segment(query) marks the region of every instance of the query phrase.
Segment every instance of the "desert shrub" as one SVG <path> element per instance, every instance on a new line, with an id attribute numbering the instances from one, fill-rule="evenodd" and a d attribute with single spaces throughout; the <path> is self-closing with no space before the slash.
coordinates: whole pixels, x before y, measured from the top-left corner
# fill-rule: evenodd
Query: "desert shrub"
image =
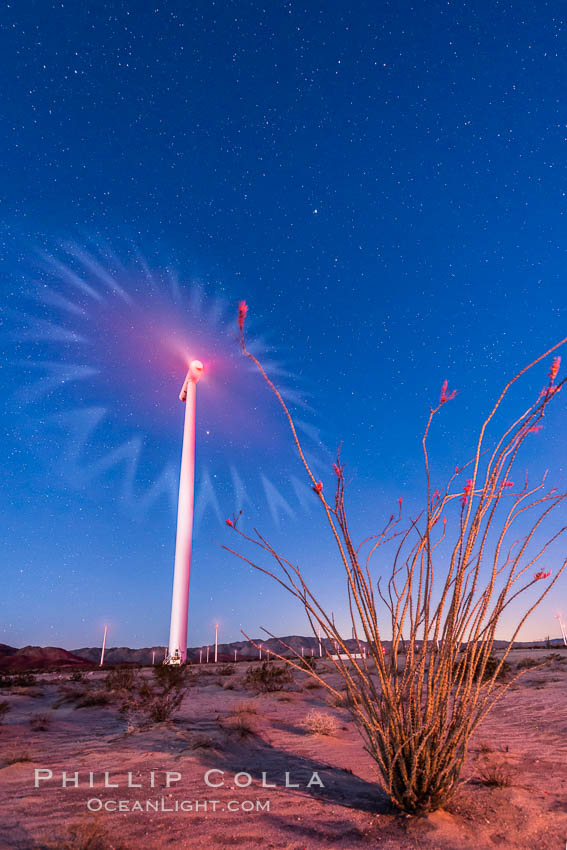
<path id="1" fill-rule="evenodd" d="M 112 698 L 110 694 L 101 689 L 94 689 L 76 693 L 75 692 L 76 708 L 103 707 L 111 704 Z"/>
<path id="2" fill-rule="evenodd" d="M 3 761 L 5 765 L 29 762 L 33 761 L 30 750 L 17 745 L 6 752 L 5 756 L 3 756 Z"/>
<path id="3" fill-rule="evenodd" d="M 227 717 L 221 724 L 224 728 L 234 733 L 239 737 L 244 738 L 253 736 L 258 734 L 253 718 L 249 714 L 243 713 L 238 714 Z"/>
<path id="4" fill-rule="evenodd" d="M 70 685 L 67 683 L 63 683 L 59 688 L 59 696 L 53 704 L 52 708 L 57 709 L 66 703 L 77 702 L 90 692 L 88 685 L 84 685 L 83 687 L 79 687 L 76 685 Z"/>
<path id="5" fill-rule="evenodd" d="M 324 686 L 318 681 L 314 680 L 309 680 L 304 684 L 305 689 L 313 690 L 314 689 L 319 689 Z"/>
<path id="6" fill-rule="evenodd" d="M 153 667 L 153 673 L 156 683 L 164 689 L 169 690 L 173 688 L 179 688 L 185 684 L 188 669 L 184 666 L 175 666 L 163 664 Z"/>
<path id="7" fill-rule="evenodd" d="M 83 674 L 79 671 L 74 671 L 69 678 L 69 681 L 77 683 L 83 681 Z"/>
<path id="8" fill-rule="evenodd" d="M 12 685 L 19 687 L 29 687 L 35 685 L 37 681 L 35 676 L 31 673 L 20 673 L 22 674 L 15 675 L 12 680 Z"/>
<path id="9" fill-rule="evenodd" d="M 539 662 L 535 658 L 531 657 L 524 657 L 526 658 L 519 659 L 516 665 L 517 669 L 529 669 L 538 666 Z"/>
<path id="10" fill-rule="evenodd" d="M 136 677 L 134 668 L 117 668 L 110 671 L 105 677 L 104 684 L 106 690 L 111 691 L 130 690 L 134 685 L 135 679 Z"/>
<path id="11" fill-rule="evenodd" d="M 86 820 L 72 825 L 68 828 L 66 836 L 47 846 L 49 850 L 128 850 L 127 845 L 118 840 L 113 837 L 111 838 L 102 824 L 96 820 Z"/>
<path id="12" fill-rule="evenodd" d="M 217 675 L 222 676 L 232 676 L 235 672 L 235 668 L 233 664 L 224 664 L 226 665 L 221 665 L 217 667 L 216 671 L 215 671 Z"/>
<path id="13" fill-rule="evenodd" d="M 10 677 L 0 674 L 0 688 L 5 688 L 10 687 L 11 683 Z"/>
<path id="14" fill-rule="evenodd" d="M 0 723 L 2 723 L 6 715 L 10 709 L 10 704 L 7 700 L 4 700 L 0 701 Z"/>
<path id="15" fill-rule="evenodd" d="M 154 722 L 164 722 L 170 720 L 180 707 L 184 695 L 182 690 L 172 688 L 161 693 L 154 694 L 144 708 L 150 720 Z"/>
<path id="16" fill-rule="evenodd" d="M 328 699 L 328 704 L 333 707 L 346 709 L 349 710 L 354 710 L 354 704 L 350 694 L 347 692 L 342 693 L 331 693 Z"/>
<path id="17" fill-rule="evenodd" d="M 223 683 L 223 690 L 234 690 L 236 689 L 235 682 L 229 680 Z"/>
<path id="18" fill-rule="evenodd" d="M 328 736 L 335 735 L 338 731 L 338 724 L 336 720 L 332 715 L 326 714 L 320 711 L 312 710 L 305 717 L 302 724 L 311 734 L 316 734 Z"/>
<path id="19" fill-rule="evenodd" d="M 213 739 L 206 735 L 202 734 L 200 735 L 196 735 L 191 739 L 190 744 L 190 749 L 194 750 L 197 749 L 211 749 L 216 747 L 217 745 Z"/>
<path id="20" fill-rule="evenodd" d="M 48 729 L 51 722 L 51 717 L 49 713 L 43 712 L 33 714 L 30 718 L 30 725 L 33 731 L 45 731 Z"/>
<path id="21" fill-rule="evenodd" d="M 171 720 L 180 707 L 186 690 L 185 681 L 186 681 L 185 668 L 164 665 L 153 669 L 154 673 L 153 680 L 136 680 L 126 699 L 123 700 L 120 711 L 130 718 L 140 716 L 150 723 L 159 723 Z M 157 672 L 158 670 L 171 672 Z"/>
<path id="22" fill-rule="evenodd" d="M 491 655 L 486 658 L 482 657 L 471 659 L 470 655 L 465 654 L 460 661 L 454 665 L 454 676 L 457 678 L 462 675 L 468 678 L 470 673 L 470 678 L 476 682 L 481 679 L 483 683 L 489 683 L 495 679 L 504 680 L 511 671 L 511 666 L 507 661 L 501 662 L 495 657 Z"/>
<path id="23" fill-rule="evenodd" d="M 317 662 L 315 657 L 311 656 L 303 656 L 299 662 L 301 666 L 308 670 L 315 671 L 317 668 Z"/>
<path id="24" fill-rule="evenodd" d="M 277 665 L 272 662 L 264 662 L 261 664 L 252 666 L 248 670 L 244 680 L 244 686 L 262 692 L 274 692 L 282 690 L 288 684 L 293 683 L 293 676 L 291 670 L 285 666 Z"/>
<path id="25" fill-rule="evenodd" d="M 553 573 L 536 565 L 567 531 L 567 526 L 542 532 L 567 495 L 548 485 L 546 477 L 532 484 L 521 468 L 519 485 L 513 483 L 515 464 L 526 441 L 533 440 L 548 407 L 566 381 L 556 382 L 561 358 L 553 357 L 544 389 L 520 415 L 507 418 L 499 437 L 493 438 L 493 419 L 510 416 L 507 394 L 521 376 L 566 342 L 565 338 L 509 380 L 482 425 L 467 460 L 446 482 L 435 480 L 438 468 L 430 462 L 428 440 L 436 415 L 456 396 L 443 384 L 439 401 L 430 408 L 421 443 L 424 459 L 424 506 L 404 524 L 402 501 L 378 531 L 371 529 L 361 543 L 352 539 L 345 500 L 346 476 L 339 450 L 334 466 L 335 488 L 330 498 L 307 461 L 288 406 L 254 354 L 246 348 L 244 325 L 247 308 L 243 301 L 238 313 L 241 352 L 255 365 L 278 400 L 292 432 L 292 438 L 334 544 L 347 584 L 347 602 L 353 627 L 368 650 L 368 658 L 353 659 L 330 611 L 325 610 L 300 567 L 275 549 L 259 531 L 250 536 L 240 529 L 237 517 L 227 523 L 248 548 L 246 554 L 225 548 L 280 584 L 303 606 L 316 637 L 320 629 L 325 646 L 338 646 L 338 656 L 326 658 L 345 682 L 352 704 L 351 710 L 370 754 L 378 765 L 380 784 L 393 802 L 406 813 L 417 814 L 435 810 L 447 803 L 457 788 L 471 736 L 522 671 L 507 682 L 500 677 L 518 634 L 529 616 L 554 587 L 567 565 L 565 558 Z M 502 616 L 516 609 L 521 598 L 527 600 L 500 660 L 491 661 Z M 310 673 L 336 695 L 339 691 L 319 673 Z M 392 545 L 391 569 L 384 571 L 385 548 Z M 383 653 L 382 636 L 391 634 L 391 649 Z M 377 554 L 380 558 L 380 580 L 373 575 Z M 287 664 L 301 670 L 295 661 Z"/>
<path id="26" fill-rule="evenodd" d="M 251 702 L 242 701 L 236 705 L 230 714 L 224 719 L 219 721 L 222 726 L 236 733 L 241 737 L 251 736 L 257 734 L 256 726 L 254 721 L 257 714 L 257 706 Z"/>
<path id="27" fill-rule="evenodd" d="M 483 671 L 482 678 L 484 682 L 490 682 L 496 679 L 505 679 L 511 671 L 511 665 L 507 660 L 500 661 L 495 657 L 491 655 L 486 659 L 486 663 Z M 474 681 L 478 679 L 480 675 L 481 666 L 479 662 L 476 667 L 473 677 Z"/>
<path id="28" fill-rule="evenodd" d="M 504 761 L 489 760 L 479 768 L 479 778 L 481 783 L 489 787 L 507 787 L 511 785 L 512 777 L 509 766 Z"/>
<path id="29" fill-rule="evenodd" d="M 243 701 L 236 705 L 234 709 L 234 714 L 257 714 L 257 706 L 253 702 L 249 702 Z"/>

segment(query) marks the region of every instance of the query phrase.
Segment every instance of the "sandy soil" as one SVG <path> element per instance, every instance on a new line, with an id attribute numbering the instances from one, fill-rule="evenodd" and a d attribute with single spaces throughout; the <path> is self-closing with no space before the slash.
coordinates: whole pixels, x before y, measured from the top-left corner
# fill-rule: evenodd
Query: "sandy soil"
<path id="1" fill-rule="evenodd" d="M 3 688 L 0 697 L 11 705 L 0 728 L 0 847 L 21 850 L 57 847 L 94 850 L 105 848 L 233 848 L 280 848 L 284 850 L 367 847 L 442 850 L 501 848 L 564 850 L 567 835 L 567 651 L 543 669 L 530 672 L 512 688 L 473 739 L 459 791 L 447 809 L 423 818 L 405 817 L 392 809 L 376 784 L 376 770 L 346 710 L 329 705 L 328 694 L 300 673 L 284 692 L 258 695 L 241 686 L 248 664 L 239 664 L 232 676 L 206 675 L 196 675 L 174 720 L 144 727 L 119 712 L 120 698 L 113 695 L 110 705 L 79 708 L 72 702 L 59 703 L 63 689 L 95 688 L 103 673 L 85 673 L 83 683 L 69 682 L 71 673 L 39 674 L 33 686 Z M 320 710 L 336 719 L 338 728 L 332 736 L 310 734 L 302 724 L 310 709 Z M 481 778 L 495 766 L 511 783 L 503 787 L 488 787 Z M 62 787 L 62 771 L 79 772 L 79 787 Z M 513 652 L 512 666 L 527 655 L 541 660 L 550 650 Z M 88 812 L 89 800 L 92 808 L 122 802 L 127 811 Z M 52 770 L 53 778 L 34 787 L 34 770 Z M 181 780 L 167 788 L 165 771 L 181 773 Z M 48 714 L 47 728 L 39 730 L 36 714 Z M 166 810 L 135 811 L 136 805 L 145 807 L 147 801 Z M 104 770 L 119 788 L 104 788 Z M 167 811 L 184 801 L 193 811 Z M 129 771 L 142 788 L 127 787 Z M 204 779 L 208 770 L 210 783 L 225 782 L 222 787 L 209 787 Z M 286 772 L 299 787 L 285 787 Z M 262 772 L 267 782 L 277 787 L 262 787 Z"/>

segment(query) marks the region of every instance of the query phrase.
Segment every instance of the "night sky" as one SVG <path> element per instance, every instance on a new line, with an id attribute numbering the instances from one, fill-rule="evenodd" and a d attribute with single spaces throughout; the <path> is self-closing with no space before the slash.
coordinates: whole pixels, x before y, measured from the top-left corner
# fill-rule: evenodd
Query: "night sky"
<path id="1" fill-rule="evenodd" d="M 559 2 L 336 2 L 312 5 L 283 2 L 58 3 L 21 1 L 2 5 L 0 47 L 3 58 L 0 257 L 3 327 L 0 641 L 11 644 L 98 645 L 106 622 L 111 646 L 167 644 L 175 535 L 175 495 L 183 417 L 178 395 L 185 373 L 184 352 L 203 359 L 206 372 L 198 391 L 196 527 L 189 618 L 189 645 L 211 641 L 218 621 L 221 640 L 236 640 L 265 626 L 277 634 L 308 633 L 304 613 L 283 591 L 220 548 L 235 541 L 223 520 L 242 507 L 245 530 L 257 526 L 310 577 L 348 634 L 343 575 L 314 496 L 302 474 L 276 401 L 240 355 L 234 335 L 237 303 L 249 302 L 249 334 L 292 406 L 318 474 L 331 491 L 333 454 L 342 440 L 352 529 L 357 541 L 381 528 L 402 495 L 408 517 L 424 505 L 421 433 L 445 378 L 459 395 L 438 414 L 430 442 L 436 487 L 470 456 L 476 433 L 503 385 L 513 374 L 566 335 L 567 73 L 565 6 Z M 565 399 L 560 395 L 518 462 L 536 478 L 546 469 L 560 488 L 565 467 Z M 560 634 L 555 616 L 567 610 L 564 576 L 522 633 L 528 639 Z M 543 363 L 521 382 L 491 433 L 492 437 L 538 395 L 550 363 Z M 561 546 L 541 566 L 557 570 Z M 387 558 L 376 564 L 376 575 L 388 573 Z M 497 636 L 508 636 L 513 616 Z"/>

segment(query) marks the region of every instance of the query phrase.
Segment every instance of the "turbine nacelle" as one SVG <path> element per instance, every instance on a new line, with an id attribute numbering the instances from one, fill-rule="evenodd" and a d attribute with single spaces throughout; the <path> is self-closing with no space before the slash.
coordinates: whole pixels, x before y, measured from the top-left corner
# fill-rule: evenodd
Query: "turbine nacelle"
<path id="1" fill-rule="evenodd" d="M 199 380 L 203 372 L 203 365 L 201 361 L 197 360 L 193 360 L 190 364 L 182 389 L 179 396 L 180 401 L 186 402 L 187 396 L 187 391 L 189 380 L 196 384 Z"/>

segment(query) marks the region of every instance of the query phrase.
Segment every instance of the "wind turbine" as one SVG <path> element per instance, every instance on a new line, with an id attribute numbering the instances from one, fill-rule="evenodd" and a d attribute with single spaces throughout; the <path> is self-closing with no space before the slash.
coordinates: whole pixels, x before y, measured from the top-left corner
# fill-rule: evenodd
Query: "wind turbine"
<path id="1" fill-rule="evenodd" d="M 179 398 L 186 405 L 178 502 L 177 529 L 169 646 L 165 661 L 166 664 L 175 665 L 185 664 L 187 655 L 187 642 L 188 608 L 193 523 L 194 490 L 196 386 L 203 372 L 203 363 L 194 359 L 190 364 Z"/>
<path id="2" fill-rule="evenodd" d="M 99 666 L 102 667 L 104 662 L 104 658 L 106 642 L 108 626 L 106 625 L 105 624 L 103 642 L 102 646 L 100 663 Z"/>
<path id="3" fill-rule="evenodd" d="M 560 615 L 556 615 L 559 622 L 562 634 L 564 645 L 567 646 L 567 633 L 566 628 L 561 615 L 559 614 Z"/>

